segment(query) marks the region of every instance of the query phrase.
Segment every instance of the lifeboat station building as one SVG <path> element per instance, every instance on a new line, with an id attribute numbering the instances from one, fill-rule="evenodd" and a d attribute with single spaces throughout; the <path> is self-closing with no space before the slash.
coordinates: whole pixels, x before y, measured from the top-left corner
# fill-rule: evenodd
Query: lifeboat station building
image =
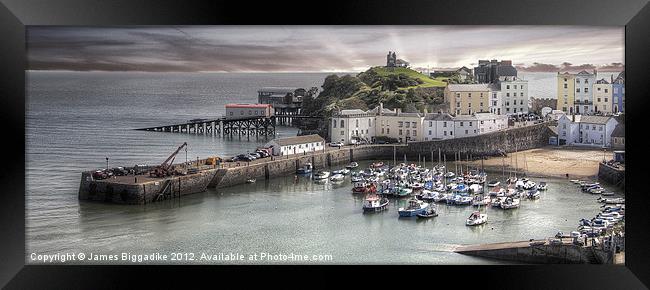
<path id="1" fill-rule="evenodd" d="M 307 152 L 313 152 L 325 149 L 325 140 L 317 134 L 308 135 L 275 139 L 267 143 L 264 147 L 271 148 L 273 156 L 280 156 L 297 154 L 301 154 Z"/>

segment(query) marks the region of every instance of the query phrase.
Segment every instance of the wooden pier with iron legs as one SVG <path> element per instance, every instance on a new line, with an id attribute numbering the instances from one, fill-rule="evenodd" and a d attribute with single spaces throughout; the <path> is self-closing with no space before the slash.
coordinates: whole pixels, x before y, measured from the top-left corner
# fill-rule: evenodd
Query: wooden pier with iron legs
<path id="1" fill-rule="evenodd" d="M 160 132 L 185 133 L 204 134 L 209 134 L 223 136 L 275 136 L 276 130 L 276 116 L 269 117 L 259 117 L 236 119 L 228 119 L 224 117 L 213 119 L 201 119 L 197 121 L 183 123 L 181 124 L 159 126 L 135 129 L 138 130 Z"/>

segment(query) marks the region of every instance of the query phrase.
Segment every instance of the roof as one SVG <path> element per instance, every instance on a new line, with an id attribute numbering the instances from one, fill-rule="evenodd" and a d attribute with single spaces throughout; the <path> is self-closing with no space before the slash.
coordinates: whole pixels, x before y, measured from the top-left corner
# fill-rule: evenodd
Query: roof
<path id="1" fill-rule="evenodd" d="M 576 122 L 594 124 L 606 124 L 611 118 L 612 117 L 602 116 L 596 116 L 582 115 L 579 119 L 577 115 L 576 117 Z"/>
<path id="2" fill-rule="evenodd" d="M 451 115 L 447 113 L 428 113 L 430 114 L 425 114 L 425 120 L 448 121 L 452 121 L 453 119 Z"/>
<path id="3" fill-rule="evenodd" d="M 588 72 L 584 70 L 583 70 L 578 73 L 576 74 L 579 75 L 593 75 L 593 74 Z"/>
<path id="4" fill-rule="evenodd" d="M 625 124 L 623 123 L 619 123 L 612 132 L 611 137 L 620 137 L 624 138 L 625 136 Z"/>
<path id="5" fill-rule="evenodd" d="M 291 137 L 274 139 L 272 142 L 274 142 L 281 146 L 294 145 L 309 143 L 318 142 L 323 142 L 324 140 L 322 137 L 316 134 L 311 134 L 313 135 L 308 135 Z"/>
<path id="6" fill-rule="evenodd" d="M 269 104 L 226 104 L 225 107 L 228 108 L 264 108 L 271 107 L 271 105 Z"/>
<path id="7" fill-rule="evenodd" d="M 454 121 L 473 121 L 477 120 L 476 116 L 472 115 L 455 115 L 457 116 L 453 117 Z"/>
<path id="8" fill-rule="evenodd" d="M 345 110 L 341 110 L 338 115 L 353 115 L 362 114 L 366 114 L 368 113 L 364 111 L 359 109 L 347 109 Z"/>
<path id="9" fill-rule="evenodd" d="M 501 65 L 497 67 L 497 74 L 500 76 L 515 76 L 517 75 L 517 71 L 513 66 L 509 65 Z"/>
<path id="10" fill-rule="evenodd" d="M 480 120 L 492 119 L 507 118 L 507 116 L 503 115 L 498 115 L 491 113 L 475 113 L 475 117 Z"/>
<path id="11" fill-rule="evenodd" d="M 604 79 L 598 80 L 597 79 L 596 84 L 609 84 L 609 82 L 603 78 Z"/>
<path id="12" fill-rule="evenodd" d="M 483 91 L 489 91 L 490 89 L 489 84 L 450 84 L 446 87 L 451 91 L 458 92 L 464 92 Z"/>
<path id="13" fill-rule="evenodd" d="M 402 112 L 402 113 L 397 114 L 397 116 L 402 117 L 422 117 L 422 114 L 418 113 L 406 113 Z"/>
<path id="14" fill-rule="evenodd" d="M 288 87 L 263 87 L 258 90 L 258 93 L 261 92 L 279 93 L 284 94 L 292 92 L 290 93 L 292 93 L 298 88 Z"/>
<path id="15" fill-rule="evenodd" d="M 395 114 L 396 112 L 395 110 L 391 110 L 386 108 L 383 108 L 381 111 L 381 113 L 386 114 Z M 374 113 L 378 114 L 380 111 L 380 107 L 378 106 L 372 109 L 367 111 L 369 113 Z"/>

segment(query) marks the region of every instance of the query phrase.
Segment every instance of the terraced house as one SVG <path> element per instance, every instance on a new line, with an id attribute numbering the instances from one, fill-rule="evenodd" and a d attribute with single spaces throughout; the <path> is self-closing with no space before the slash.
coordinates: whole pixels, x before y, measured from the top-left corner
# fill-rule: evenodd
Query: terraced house
<path id="1" fill-rule="evenodd" d="M 455 115 L 470 115 L 474 113 L 490 112 L 490 100 L 492 89 L 490 84 L 448 84 L 444 91 L 444 100 L 448 105 L 450 114 Z"/>

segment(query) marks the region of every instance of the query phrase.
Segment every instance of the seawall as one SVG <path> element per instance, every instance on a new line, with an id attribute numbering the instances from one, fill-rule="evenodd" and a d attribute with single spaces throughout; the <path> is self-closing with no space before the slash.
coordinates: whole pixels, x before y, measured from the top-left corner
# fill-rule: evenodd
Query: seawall
<path id="1" fill-rule="evenodd" d="M 348 162 L 374 159 L 403 160 L 405 155 L 408 160 L 418 160 L 419 156 L 430 161 L 437 159 L 438 149 L 451 162 L 455 153 L 460 153 L 462 158 L 485 156 L 497 156 L 503 153 L 541 147 L 548 144 L 548 138 L 552 133 L 546 123 L 526 127 L 509 129 L 472 137 L 388 145 L 365 145 L 338 149 L 334 148 L 302 155 L 291 155 L 264 159 L 238 166 L 231 164 L 224 164 L 219 167 L 213 166 L 204 167 L 196 174 L 163 178 L 155 178 L 137 177 L 144 180 L 130 182 L 132 176 L 101 180 L 94 180 L 91 172 L 82 172 L 78 199 L 133 204 L 145 204 L 163 198 L 178 196 L 205 191 L 208 188 L 220 188 L 243 184 L 249 179 L 268 179 L 294 173 L 306 163 L 311 163 L 316 171 L 333 166 L 348 164 Z M 206 160 L 200 160 L 200 165 L 204 165 Z"/>
<path id="2" fill-rule="evenodd" d="M 454 251 L 466 255 L 509 261 L 534 264 L 609 264 L 613 263 L 612 257 L 611 253 L 607 253 L 602 250 L 591 247 L 586 247 L 570 244 L 565 240 L 563 244 L 557 245 L 550 245 L 548 244 L 531 246 L 529 241 L 511 242 L 488 244 L 461 246 Z"/>
<path id="3" fill-rule="evenodd" d="M 625 169 L 618 169 L 608 165 L 601 162 L 599 165 L 598 175 L 598 179 L 618 187 L 623 188 L 625 187 Z"/>

